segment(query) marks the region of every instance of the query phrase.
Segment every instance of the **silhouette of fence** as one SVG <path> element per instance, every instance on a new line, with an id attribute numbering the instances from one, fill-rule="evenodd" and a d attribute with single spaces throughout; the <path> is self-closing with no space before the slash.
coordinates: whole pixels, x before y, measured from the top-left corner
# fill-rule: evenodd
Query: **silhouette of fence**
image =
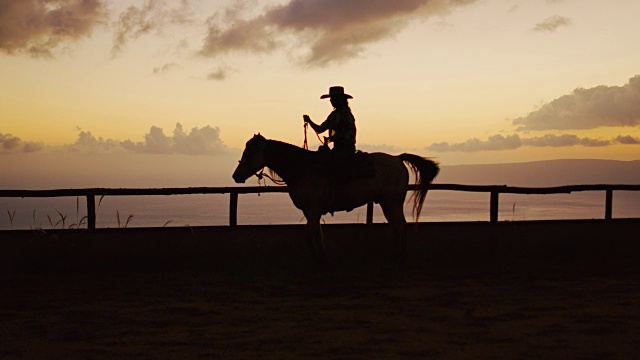
<path id="1" fill-rule="evenodd" d="M 230 194 L 229 211 L 229 226 L 237 226 L 237 207 L 239 194 L 272 193 L 287 193 L 287 186 L 254 186 L 252 187 L 200 187 L 178 188 L 97 188 L 75 189 L 39 190 L 0 190 L 0 197 L 28 197 L 32 198 L 55 197 L 86 197 L 87 211 L 87 228 L 96 229 L 96 197 L 113 196 L 175 195 L 208 194 Z M 608 220 L 612 219 L 613 191 L 640 191 L 640 185 L 578 185 L 534 188 L 530 187 L 514 187 L 503 185 L 489 185 L 431 184 L 429 190 L 441 190 L 490 193 L 490 222 L 498 222 L 499 194 L 534 194 L 538 195 L 551 194 L 565 194 L 584 191 L 606 191 L 604 219 Z M 373 223 L 373 202 L 367 203 L 366 220 L 367 225 Z M 416 185 L 409 185 L 409 191 L 417 190 Z"/>

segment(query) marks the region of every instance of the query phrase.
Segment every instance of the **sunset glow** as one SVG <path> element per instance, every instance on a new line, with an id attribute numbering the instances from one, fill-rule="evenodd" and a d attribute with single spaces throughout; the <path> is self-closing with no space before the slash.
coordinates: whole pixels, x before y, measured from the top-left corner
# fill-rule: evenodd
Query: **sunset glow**
<path id="1" fill-rule="evenodd" d="M 320 121 L 331 111 L 329 102 L 318 98 L 333 85 L 342 85 L 354 98 L 350 103 L 358 125 L 358 148 L 368 151 L 411 152 L 437 159 L 442 164 L 517 162 L 564 158 L 635 160 L 640 159 L 640 29 L 637 20 L 640 4 L 637 0 L 598 1 L 594 0 L 469 0 L 377 1 L 351 0 L 212 1 L 0 0 L 0 167 L 5 173 L 14 172 L 16 166 L 61 161 L 71 153 L 108 158 L 102 165 L 131 162 L 131 156 L 159 154 L 149 161 L 167 165 L 168 155 L 217 156 L 226 180 L 244 144 L 255 133 L 302 146 L 304 113 Z M 312 147 L 318 144 L 311 133 Z"/>

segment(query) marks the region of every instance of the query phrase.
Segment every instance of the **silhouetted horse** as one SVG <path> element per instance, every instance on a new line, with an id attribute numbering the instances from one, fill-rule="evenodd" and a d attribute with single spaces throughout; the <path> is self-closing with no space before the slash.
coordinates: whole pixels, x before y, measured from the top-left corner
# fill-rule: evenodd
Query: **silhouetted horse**
<path id="1" fill-rule="evenodd" d="M 238 183 L 242 183 L 266 166 L 281 178 L 287 184 L 290 197 L 296 207 L 302 210 L 307 220 L 305 234 L 310 243 L 315 258 L 320 261 L 324 261 L 325 255 L 320 222 L 321 216 L 329 212 L 351 210 L 372 201 L 379 203 L 386 218 L 394 231 L 394 255 L 397 260 L 404 261 L 407 255 L 406 226 L 403 208 L 408 188 L 409 175 L 404 163 L 408 164 L 415 176 L 418 189 L 413 196 L 414 214 L 416 221 L 419 217 L 429 185 L 439 171 L 438 163 L 416 155 L 404 153 L 398 156 L 394 156 L 382 153 L 373 153 L 369 155 L 375 170 L 370 177 L 350 179 L 341 193 L 347 196 L 332 197 L 326 172 L 326 155 L 278 141 L 265 139 L 262 135 L 258 134 L 248 141 L 238 166 L 232 177 Z"/>

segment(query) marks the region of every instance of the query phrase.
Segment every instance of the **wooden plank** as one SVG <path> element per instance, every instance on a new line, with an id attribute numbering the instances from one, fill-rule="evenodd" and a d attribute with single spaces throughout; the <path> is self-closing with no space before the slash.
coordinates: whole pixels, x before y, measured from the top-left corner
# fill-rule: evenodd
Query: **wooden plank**
<path id="1" fill-rule="evenodd" d="M 372 224 L 373 222 L 373 218 L 374 204 L 373 202 L 369 202 L 367 203 L 366 218 L 366 224 Z"/>
<path id="2" fill-rule="evenodd" d="M 43 190 L 0 190 L 0 197 L 67 197 L 86 196 L 87 203 L 88 228 L 95 229 L 96 225 L 95 202 L 95 196 L 129 196 L 162 195 L 213 194 L 230 194 L 230 203 L 229 222 L 230 226 L 237 226 L 237 210 L 238 194 L 265 193 L 286 193 L 288 190 L 286 186 L 255 186 L 251 187 L 199 187 L 177 188 L 104 188 L 65 189 Z M 453 184 L 431 184 L 429 188 L 433 190 L 443 190 L 473 192 L 487 192 L 491 193 L 490 216 L 490 222 L 498 222 L 499 193 L 524 194 L 551 194 L 568 193 L 582 191 L 606 191 L 605 219 L 612 219 L 613 190 L 632 191 L 640 191 L 640 185 L 615 184 L 611 185 L 600 184 L 590 185 L 577 185 L 539 188 L 517 187 L 511 187 L 504 185 L 490 185 L 486 186 Z M 367 224 L 373 223 L 373 203 L 367 203 Z M 418 190 L 417 185 L 413 184 L 408 187 L 410 191 Z"/>
<path id="3" fill-rule="evenodd" d="M 605 220 L 610 220 L 612 219 L 612 215 L 613 195 L 613 191 L 612 189 L 608 189 L 606 190 L 605 209 Z"/>
<path id="4" fill-rule="evenodd" d="M 496 190 L 492 191 L 491 190 L 490 203 L 490 222 L 495 223 L 493 222 L 498 222 L 499 200 L 499 192 Z"/>
<path id="5" fill-rule="evenodd" d="M 233 226 L 231 227 L 237 226 L 237 213 L 238 197 L 238 193 L 236 192 L 231 192 L 230 195 L 229 219 L 229 226 Z"/>
<path id="6" fill-rule="evenodd" d="M 113 196 L 136 196 L 159 195 L 178 195 L 201 194 L 225 194 L 233 192 L 240 193 L 286 193 L 288 189 L 284 186 L 274 187 L 262 187 L 256 186 L 254 187 L 200 187 L 178 188 L 96 188 L 74 189 L 36 190 L 0 190 L 0 197 L 69 197 L 93 195 L 100 196 L 104 195 Z"/>
<path id="7" fill-rule="evenodd" d="M 87 225 L 88 229 L 96 229 L 96 215 L 95 196 L 93 195 L 87 195 L 86 197 L 87 209 Z"/>
<path id="8" fill-rule="evenodd" d="M 0 197 L 65 197 L 86 196 L 90 195 L 99 196 L 105 195 L 114 196 L 170 195 L 207 194 L 224 194 L 233 192 L 245 194 L 256 193 L 285 193 L 289 191 L 286 186 L 255 186 L 251 187 L 199 187 L 177 188 L 96 188 L 41 190 L 0 190 Z M 428 189 L 473 192 L 490 192 L 496 190 L 502 193 L 527 194 L 551 194 L 568 193 L 580 191 L 604 191 L 608 189 L 615 190 L 640 191 L 640 185 L 578 185 L 554 187 L 533 188 L 529 187 L 511 187 L 504 185 L 480 185 L 440 184 L 432 184 Z M 413 191 L 417 190 L 417 186 L 413 183 L 408 189 Z"/>

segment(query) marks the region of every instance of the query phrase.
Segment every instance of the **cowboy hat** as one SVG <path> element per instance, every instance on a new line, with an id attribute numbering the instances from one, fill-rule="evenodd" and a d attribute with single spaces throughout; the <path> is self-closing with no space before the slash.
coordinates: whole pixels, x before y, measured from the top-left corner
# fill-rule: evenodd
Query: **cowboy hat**
<path id="1" fill-rule="evenodd" d="M 329 94 L 322 95 L 320 98 L 323 99 L 338 96 L 343 96 L 348 99 L 352 99 L 353 98 L 351 95 L 347 94 L 344 93 L 344 88 L 341 86 L 334 86 L 329 88 Z"/>

